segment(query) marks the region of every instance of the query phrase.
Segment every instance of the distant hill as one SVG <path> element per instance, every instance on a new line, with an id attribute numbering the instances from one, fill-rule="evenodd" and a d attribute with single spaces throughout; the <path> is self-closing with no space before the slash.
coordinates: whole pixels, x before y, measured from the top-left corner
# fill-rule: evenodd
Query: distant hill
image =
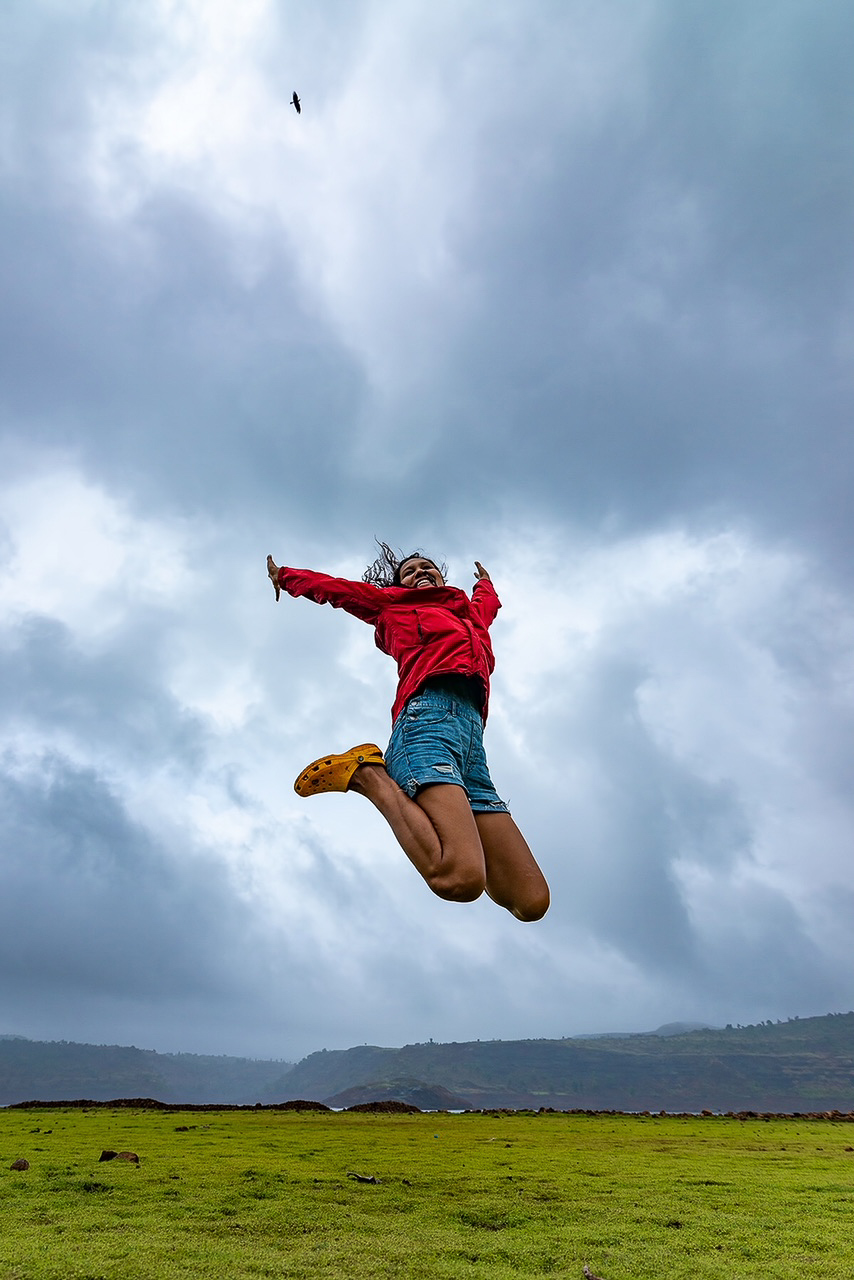
<path id="1" fill-rule="evenodd" d="M 402 1079 L 442 1087 L 472 1109 L 493 1107 L 613 1110 L 744 1110 L 781 1111 L 854 1110 L 854 1012 L 747 1026 L 677 1032 L 668 1026 L 648 1034 L 553 1040 L 501 1041 L 409 1045 L 399 1049 L 365 1046 L 342 1051 L 320 1051 L 305 1058 L 273 1085 L 281 1099 L 300 1097 L 327 1102 L 351 1094 L 358 1086 L 361 1100 L 389 1098 L 387 1082 Z"/>
<path id="2" fill-rule="evenodd" d="M 721 1029 L 712 1027 L 708 1024 L 696 1022 L 670 1022 L 662 1025 L 655 1029 L 651 1034 L 659 1036 L 670 1036 L 682 1034 L 693 1031 L 708 1030 L 717 1030 Z"/>
<path id="3" fill-rule="evenodd" d="M 660 1026 L 653 1031 L 646 1033 L 612 1032 L 579 1034 L 572 1038 L 581 1040 L 590 1039 L 625 1039 L 632 1035 L 643 1034 L 662 1036 L 670 1036 L 696 1030 L 716 1030 L 721 1028 L 716 1028 L 707 1023 L 695 1022 L 671 1022 Z"/>
<path id="4" fill-rule="evenodd" d="M 679 1024 L 667 1024 L 651 1033 L 545 1040 L 418 1044 L 395 1048 L 368 1046 L 313 1053 L 295 1065 L 280 1061 L 186 1054 L 165 1054 L 129 1047 L 33 1041 L 0 1035 L 0 1105 L 39 1100 L 153 1098 L 165 1103 L 269 1105 L 301 1098 L 339 1107 L 394 1098 L 426 1109 L 537 1108 L 643 1111 L 854 1111 L 854 1012 L 724 1029 L 679 1030 Z"/>
<path id="5" fill-rule="evenodd" d="M 0 1040 L 0 1106 L 23 1101 L 85 1098 L 97 1101 L 126 1097 L 152 1097 L 164 1102 L 249 1104 L 271 1099 L 271 1087 L 292 1064 L 287 1062 L 189 1054 L 164 1054 L 132 1047 L 87 1045 L 63 1041 L 51 1042 L 30 1041 L 20 1037 L 2 1036 Z"/>

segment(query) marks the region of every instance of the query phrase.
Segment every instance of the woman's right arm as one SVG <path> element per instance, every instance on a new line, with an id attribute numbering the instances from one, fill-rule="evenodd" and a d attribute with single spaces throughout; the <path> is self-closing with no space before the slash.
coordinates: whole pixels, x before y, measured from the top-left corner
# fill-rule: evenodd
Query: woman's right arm
<path id="1" fill-rule="evenodd" d="M 276 602 L 280 599 L 281 590 L 278 578 L 279 568 L 274 561 L 271 555 L 267 555 L 267 572 L 274 588 Z"/>
<path id="2" fill-rule="evenodd" d="M 269 555 L 267 561 L 267 572 L 273 584 L 277 601 L 282 588 L 292 596 L 308 598 L 319 604 L 328 603 L 347 612 L 368 623 L 374 624 L 379 616 L 384 602 L 384 590 L 367 583 L 352 581 L 305 569 L 296 569 L 277 565 Z"/>

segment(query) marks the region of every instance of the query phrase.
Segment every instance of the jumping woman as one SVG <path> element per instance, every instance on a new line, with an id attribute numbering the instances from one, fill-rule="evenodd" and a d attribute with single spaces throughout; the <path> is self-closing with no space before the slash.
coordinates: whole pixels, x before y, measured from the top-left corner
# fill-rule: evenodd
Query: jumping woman
<path id="1" fill-rule="evenodd" d="M 486 569 L 476 560 L 476 582 L 471 596 L 445 582 L 444 569 L 418 551 L 399 559 L 387 544 L 380 542 L 381 554 L 358 582 L 307 570 L 278 566 L 268 555 L 267 570 L 279 600 L 280 591 L 342 609 L 374 627 L 376 647 L 397 661 L 399 681 L 392 712 L 393 730 L 385 756 L 376 744 L 361 744 L 342 754 L 321 757 L 302 770 L 294 785 L 302 798 L 330 791 L 355 791 L 369 800 L 386 819 L 403 850 L 433 892 L 450 901 L 471 902 L 484 893 L 523 922 L 541 920 L 549 906 L 549 889 L 528 845 L 492 784 L 482 743 L 494 659 L 488 631 L 501 605 Z"/>

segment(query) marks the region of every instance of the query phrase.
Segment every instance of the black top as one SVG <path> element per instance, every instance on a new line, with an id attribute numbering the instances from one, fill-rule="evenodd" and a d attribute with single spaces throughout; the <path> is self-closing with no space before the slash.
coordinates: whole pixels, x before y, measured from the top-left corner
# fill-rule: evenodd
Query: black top
<path id="1" fill-rule="evenodd" d="M 482 682 L 478 677 L 455 673 L 445 673 L 428 678 L 422 687 L 445 693 L 467 702 L 476 707 L 478 711 L 482 711 L 484 703 L 484 691 Z"/>

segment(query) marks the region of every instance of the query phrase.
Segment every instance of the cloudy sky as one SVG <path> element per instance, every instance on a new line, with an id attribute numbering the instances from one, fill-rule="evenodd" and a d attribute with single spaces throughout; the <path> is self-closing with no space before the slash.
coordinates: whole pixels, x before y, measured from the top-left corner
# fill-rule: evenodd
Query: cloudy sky
<path id="1" fill-rule="evenodd" d="M 677 1018 L 736 1023 L 854 1007 L 854 716 L 852 567 L 853 8 L 848 0 L 189 0 L 5 0 L 0 17 L 0 700 L 0 1033 L 291 1059 L 323 1047 L 648 1029 Z M 304 601 L 273 601 L 264 559 L 359 578 L 378 537 L 448 562 L 450 581 L 469 590 L 475 557 L 489 567 L 504 605 L 492 633 L 498 660 L 487 744 L 493 775 L 552 884 L 553 906 L 543 923 L 523 926 L 489 902 L 451 906 L 428 893 L 374 810 L 358 795 L 297 799 L 291 782 L 310 758 L 366 740 L 387 741 L 396 672 L 363 623 Z"/>

